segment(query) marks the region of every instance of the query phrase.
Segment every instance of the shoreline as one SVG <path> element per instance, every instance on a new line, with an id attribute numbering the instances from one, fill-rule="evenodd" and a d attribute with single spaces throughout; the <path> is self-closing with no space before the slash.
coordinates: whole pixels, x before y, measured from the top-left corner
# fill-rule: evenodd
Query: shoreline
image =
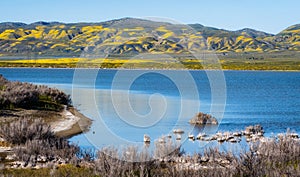
<path id="1" fill-rule="evenodd" d="M 52 68 L 46 67 L 0 67 L 0 69 L 71 69 L 77 70 L 75 69 L 85 69 L 104 70 L 126 70 L 130 71 L 130 70 L 134 71 L 141 70 L 162 71 L 231 71 L 256 72 L 300 72 L 300 70 L 259 70 L 255 69 L 251 70 L 247 70 L 223 69 L 217 70 L 219 69 L 190 69 L 186 68 L 178 69 L 173 68 L 175 69 L 170 68 L 166 69 L 145 68 L 105 68 L 86 68 L 68 67 L 64 67 L 66 68 L 60 67 L 50 67 Z"/>
<path id="2" fill-rule="evenodd" d="M 51 123 L 50 124 L 52 130 L 57 136 L 66 138 L 70 138 L 76 135 L 89 131 L 89 129 L 92 123 L 92 119 L 89 118 L 85 116 L 76 109 L 73 107 L 69 107 L 71 108 L 65 108 L 61 113 L 61 114 L 63 118 L 62 120 L 55 121 Z"/>

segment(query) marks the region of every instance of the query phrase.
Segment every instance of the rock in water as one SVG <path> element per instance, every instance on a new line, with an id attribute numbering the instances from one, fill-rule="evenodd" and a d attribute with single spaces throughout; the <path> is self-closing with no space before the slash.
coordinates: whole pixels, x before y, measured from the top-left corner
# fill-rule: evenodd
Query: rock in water
<path id="1" fill-rule="evenodd" d="M 247 127 L 246 128 L 244 132 L 244 135 L 258 134 L 263 135 L 264 131 L 262 126 L 258 124 L 258 125 L 253 126 L 251 125 Z"/>
<path id="2" fill-rule="evenodd" d="M 212 116 L 211 115 L 200 112 L 196 114 L 189 122 L 191 124 L 199 125 L 203 125 L 208 124 L 217 125 L 218 123 L 217 119 Z"/>
<path id="3" fill-rule="evenodd" d="M 146 143 L 150 143 L 151 140 L 149 135 L 145 134 L 144 135 L 144 142 Z"/>

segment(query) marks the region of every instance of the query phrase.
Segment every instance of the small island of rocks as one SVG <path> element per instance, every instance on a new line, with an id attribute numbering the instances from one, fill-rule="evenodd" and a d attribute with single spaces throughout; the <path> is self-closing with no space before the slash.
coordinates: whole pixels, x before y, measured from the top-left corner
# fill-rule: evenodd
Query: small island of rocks
<path id="1" fill-rule="evenodd" d="M 197 125 L 203 125 L 207 124 L 216 125 L 218 124 L 218 122 L 216 118 L 208 114 L 207 114 L 200 112 L 196 114 L 189 122 L 190 124 Z"/>

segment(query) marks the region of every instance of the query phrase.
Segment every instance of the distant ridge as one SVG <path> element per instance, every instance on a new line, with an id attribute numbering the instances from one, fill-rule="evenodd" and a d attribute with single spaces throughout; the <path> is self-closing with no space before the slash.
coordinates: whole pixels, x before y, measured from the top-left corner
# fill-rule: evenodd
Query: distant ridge
<path id="1" fill-rule="evenodd" d="M 299 51 L 300 47 L 300 24 L 294 25 L 287 28 L 276 35 L 248 28 L 240 29 L 242 30 L 232 31 L 204 26 L 200 24 L 189 24 L 196 31 L 192 32 L 188 32 L 185 25 L 166 23 L 133 18 L 123 18 L 97 23 L 76 23 L 44 22 L 42 21 L 29 24 L 9 22 L 0 23 L 0 56 L 13 56 L 26 55 L 49 56 L 53 55 L 58 56 L 79 56 L 84 50 L 93 49 L 96 47 L 104 47 L 110 50 L 114 54 L 154 52 L 179 53 L 184 53 L 188 50 L 195 51 L 209 49 L 214 50 L 219 53 L 259 53 L 289 51 Z M 152 36 L 147 35 L 150 31 Z"/>

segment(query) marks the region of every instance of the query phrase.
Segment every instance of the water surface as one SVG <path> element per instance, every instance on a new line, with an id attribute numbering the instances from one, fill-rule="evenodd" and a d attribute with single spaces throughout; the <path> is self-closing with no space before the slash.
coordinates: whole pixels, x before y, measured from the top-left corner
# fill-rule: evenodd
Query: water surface
<path id="1" fill-rule="evenodd" d="M 182 128 L 187 132 L 191 131 L 195 135 L 202 131 L 201 127 L 194 128 L 187 122 L 191 117 L 195 115 L 197 111 L 214 114 L 211 110 L 211 86 L 206 72 L 202 71 L 189 71 L 195 82 L 199 96 L 192 92 L 182 93 L 173 80 L 155 71 L 145 71 L 145 74 L 135 79 L 130 86 L 129 91 L 126 86 L 132 80 L 131 76 L 137 71 L 124 70 L 122 80 L 118 81 L 117 85 L 113 85 L 117 70 L 99 70 L 94 86 L 84 84 L 86 78 L 82 78 L 81 84 L 73 84 L 74 69 L 49 69 L 19 68 L 1 68 L 0 73 L 10 80 L 16 80 L 48 85 L 59 88 L 76 97 L 73 104 L 83 113 L 94 120 L 91 131 L 84 135 L 79 135 L 71 138 L 71 141 L 77 142 L 83 147 L 90 147 L 93 143 L 99 148 L 110 143 L 117 146 L 132 142 L 137 142 L 142 144 L 143 134 L 148 134 L 154 139 L 168 133 L 172 134 L 173 128 Z M 226 86 L 226 102 L 224 116 L 217 131 L 230 131 L 241 130 L 249 125 L 260 124 L 264 127 L 267 136 L 285 131 L 289 128 L 299 133 L 300 121 L 300 72 L 243 71 L 224 71 Z M 203 146 L 199 141 L 193 142 L 186 141 L 182 147 L 188 152 L 193 152 L 198 150 Z M 123 109 L 127 106 L 128 96 L 131 108 L 137 115 L 142 115 L 146 118 L 142 120 L 137 119 L 128 109 Z M 164 71 L 168 74 L 180 78 L 186 71 Z M 183 78 L 179 81 L 183 85 L 181 89 L 187 90 L 191 89 L 191 84 Z M 206 131 L 215 131 L 216 127 L 207 127 Z M 117 107 L 121 109 L 121 112 L 116 111 L 116 106 L 113 101 L 118 102 Z M 114 141 L 112 136 L 117 137 Z M 180 109 L 184 106 L 184 110 Z M 234 144 L 232 148 L 236 148 Z"/>

